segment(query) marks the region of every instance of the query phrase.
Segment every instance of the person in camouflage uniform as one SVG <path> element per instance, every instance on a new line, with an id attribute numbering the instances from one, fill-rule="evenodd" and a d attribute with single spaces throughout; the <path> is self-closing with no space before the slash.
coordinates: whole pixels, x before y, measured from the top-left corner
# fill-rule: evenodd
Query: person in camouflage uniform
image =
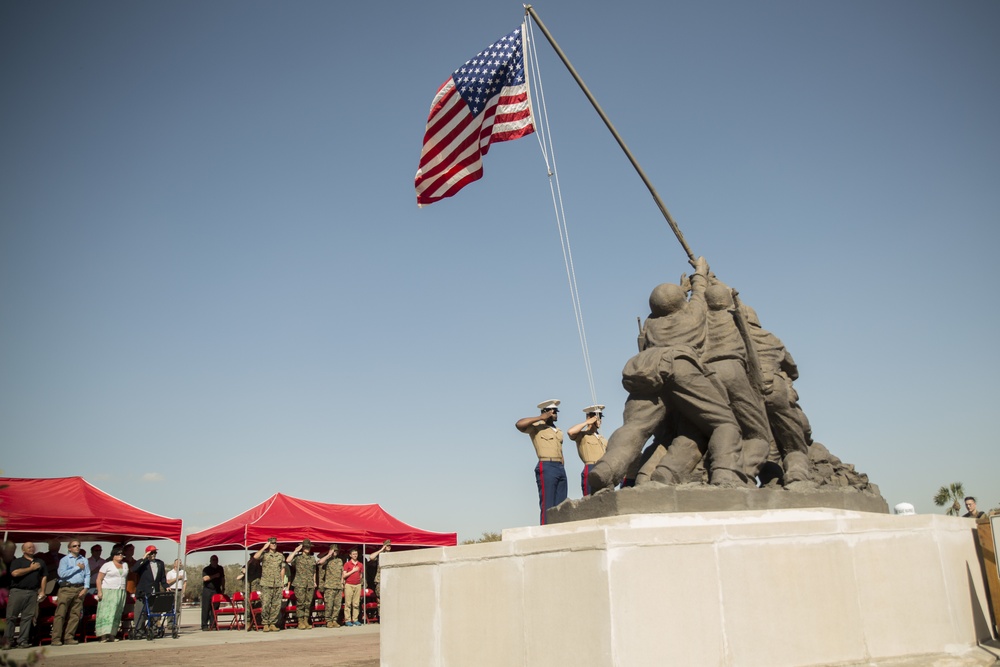
<path id="1" fill-rule="evenodd" d="M 254 555 L 255 559 L 261 562 L 261 577 L 260 581 L 262 604 L 261 618 L 264 632 L 281 630 L 277 625 L 281 609 L 283 585 L 283 575 L 285 560 L 284 556 L 277 550 L 277 537 L 271 537 L 265 545 Z"/>
<path id="2" fill-rule="evenodd" d="M 382 553 L 391 550 L 391 540 L 386 539 L 383 543 L 383 546 L 371 554 L 366 556 L 366 561 L 370 562 L 374 562 L 376 569 L 376 574 L 374 579 L 375 587 L 376 599 L 380 602 L 381 595 L 380 590 L 380 578 L 381 570 L 379 566 L 380 562 L 379 557 Z"/>
<path id="3" fill-rule="evenodd" d="M 323 576 L 322 591 L 325 606 L 326 628 L 336 628 L 340 627 L 337 621 L 342 604 L 343 586 L 342 580 L 343 562 L 338 553 L 338 544 L 331 544 L 328 553 L 318 561 Z"/>
<path id="4" fill-rule="evenodd" d="M 313 629 L 310 621 L 313 601 L 316 588 L 317 561 L 312 552 L 312 542 L 308 539 L 304 539 L 286 559 L 286 562 L 294 567 L 294 578 L 292 584 L 296 600 L 296 607 L 297 627 L 301 630 Z"/>

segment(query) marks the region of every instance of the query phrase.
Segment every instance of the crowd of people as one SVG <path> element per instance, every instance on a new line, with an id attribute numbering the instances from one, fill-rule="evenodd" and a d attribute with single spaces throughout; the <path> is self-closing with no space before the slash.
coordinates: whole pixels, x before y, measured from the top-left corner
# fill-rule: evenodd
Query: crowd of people
<path id="1" fill-rule="evenodd" d="M 93 635 L 101 642 L 118 641 L 126 629 L 123 625 L 128 601 L 136 602 L 129 632 L 141 634 L 148 625 L 144 599 L 169 591 L 182 598 L 189 578 L 178 558 L 169 569 L 158 557 L 157 547 L 149 545 L 141 558 L 135 558 L 135 544 L 116 543 L 105 561 L 101 544 L 92 545 L 89 558 L 79 539 L 67 542 L 67 554 L 61 554 L 62 540 L 50 539 L 44 552 L 38 551 L 34 542 L 23 542 L 19 557 L 14 542 L 4 542 L 0 567 L 0 604 L 5 610 L 6 625 L 2 649 L 25 648 L 48 639 L 52 647 L 77 644 L 81 621 L 88 605 L 93 621 Z M 346 560 L 341 557 L 338 544 L 330 544 L 325 555 L 317 559 L 310 539 L 305 539 L 287 556 L 277 550 L 277 538 L 271 538 L 242 569 L 235 587 L 259 592 L 262 603 L 261 616 L 265 633 L 281 630 L 283 592 L 294 591 L 299 629 L 310 629 L 316 589 L 323 590 L 326 627 L 337 628 L 342 599 L 344 600 L 344 626 L 358 626 L 365 575 L 364 563 L 359 561 L 357 548 L 350 549 Z M 213 629 L 212 596 L 226 592 L 225 571 L 214 554 L 202 572 L 201 630 Z M 379 556 L 392 548 L 389 539 L 381 547 L 364 558 L 375 567 L 376 600 L 380 591 Z M 42 602 L 48 599 L 55 605 L 50 625 L 35 628 Z"/>
<path id="2" fill-rule="evenodd" d="M 14 557 L 16 547 L 12 542 L 4 545 L 4 569 L 2 589 L 6 596 L 6 628 L 3 641 L 3 648 L 23 648 L 32 644 L 32 631 L 39 612 L 39 604 L 48 597 L 54 599 L 54 609 L 49 635 L 51 646 L 78 644 L 76 637 L 88 595 L 96 601 L 95 634 L 103 642 L 113 641 L 119 631 L 127 594 L 149 589 L 149 583 L 158 575 L 163 576 L 163 562 L 155 559 L 156 547 L 148 547 L 145 557 L 139 562 L 133 557 L 134 545 L 116 544 L 112 547 L 109 559 L 104 560 L 102 545 L 93 545 L 89 559 L 79 539 L 67 542 L 68 554 L 61 554 L 62 540 L 50 539 L 45 552 L 37 552 L 34 542 L 22 543 L 20 557 Z"/>
<path id="3" fill-rule="evenodd" d="M 261 629 L 265 632 L 276 632 L 284 627 L 281 617 L 285 590 L 293 592 L 295 597 L 296 627 L 301 630 L 311 629 L 317 590 L 321 590 L 326 628 L 338 628 L 341 605 L 344 612 L 344 626 L 361 626 L 361 600 L 366 581 L 364 564 L 359 559 L 359 549 L 351 548 L 343 559 L 340 545 L 331 543 L 322 557 L 318 556 L 310 539 L 303 539 L 291 553 L 285 554 L 278 550 L 278 539 L 272 536 L 250 559 L 240 572 L 239 579 L 249 592 L 258 592 L 261 602 Z M 391 549 L 391 540 L 385 540 L 380 548 L 364 557 L 375 569 L 375 599 L 380 599 L 380 572 L 378 568 L 379 555 Z M 206 588 L 202 596 L 202 629 L 210 629 L 211 603 L 206 603 L 216 592 L 215 588 L 209 588 L 209 579 L 205 578 Z"/>

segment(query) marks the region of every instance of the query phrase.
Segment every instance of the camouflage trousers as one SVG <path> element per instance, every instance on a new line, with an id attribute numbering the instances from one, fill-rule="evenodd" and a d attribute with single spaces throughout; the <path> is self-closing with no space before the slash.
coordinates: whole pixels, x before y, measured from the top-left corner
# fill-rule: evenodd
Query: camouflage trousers
<path id="1" fill-rule="evenodd" d="M 282 596 L 283 588 L 277 587 L 264 586 L 261 590 L 261 597 L 262 603 L 261 618 L 264 626 L 277 625 L 282 603 Z"/>
<path id="2" fill-rule="evenodd" d="M 328 623 L 329 621 L 337 622 L 342 603 L 343 587 L 337 587 L 335 588 L 323 588 L 323 594 L 325 609 L 325 617 Z"/>
<path id="3" fill-rule="evenodd" d="M 300 627 L 304 624 L 308 624 L 311 614 L 312 606 L 316 588 L 295 587 L 296 605 L 296 615 Z"/>

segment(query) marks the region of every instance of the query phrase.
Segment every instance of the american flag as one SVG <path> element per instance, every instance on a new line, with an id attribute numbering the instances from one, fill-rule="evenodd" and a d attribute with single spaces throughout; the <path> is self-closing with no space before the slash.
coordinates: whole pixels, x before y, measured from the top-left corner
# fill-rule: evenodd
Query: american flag
<path id="1" fill-rule="evenodd" d="M 523 25 L 492 44 L 462 66 L 438 89 L 430 110 L 415 185 L 418 205 L 429 204 L 455 194 L 466 185 L 483 177 L 482 157 L 487 153 L 491 143 L 516 139 L 534 133 L 534 127 L 528 96 L 524 62 Z"/>

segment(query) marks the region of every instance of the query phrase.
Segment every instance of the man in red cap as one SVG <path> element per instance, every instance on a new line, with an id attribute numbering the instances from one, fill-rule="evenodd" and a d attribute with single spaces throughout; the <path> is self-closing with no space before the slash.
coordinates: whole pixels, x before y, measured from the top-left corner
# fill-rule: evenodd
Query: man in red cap
<path id="1" fill-rule="evenodd" d="M 144 557 L 136 562 L 135 571 L 137 577 L 136 598 L 141 599 L 166 590 L 166 570 L 164 562 L 157 558 L 157 547 L 150 545 L 146 547 Z M 145 605 L 139 603 L 137 607 L 136 622 L 136 630 L 141 633 L 144 629 L 146 620 Z"/>

